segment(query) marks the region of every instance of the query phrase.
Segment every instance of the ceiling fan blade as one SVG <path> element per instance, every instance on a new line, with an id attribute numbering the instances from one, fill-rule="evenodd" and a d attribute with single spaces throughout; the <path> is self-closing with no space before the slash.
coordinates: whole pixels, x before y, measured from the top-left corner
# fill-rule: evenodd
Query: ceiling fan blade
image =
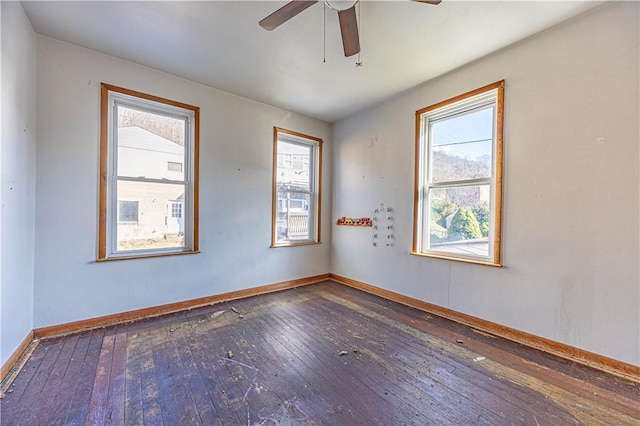
<path id="1" fill-rule="evenodd" d="M 350 8 L 339 12 L 338 13 L 339 21 L 342 37 L 344 52 L 345 56 L 348 57 L 358 53 L 360 50 L 359 38 L 356 14 L 355 5 Z"/>
<path id="2" fill-rule="evenodd" d="M 318 2 L 318 0 L 295 0 L 288 3 L 259 22 L 259 26 L 267 30 L 271 31 L 295 16 Z"/>
<path id="3" fill-rule="evenodd" d="M 412 0 L 412 1 L 429 4 L 436 5 L 438 5 L 443 0 Z"/>

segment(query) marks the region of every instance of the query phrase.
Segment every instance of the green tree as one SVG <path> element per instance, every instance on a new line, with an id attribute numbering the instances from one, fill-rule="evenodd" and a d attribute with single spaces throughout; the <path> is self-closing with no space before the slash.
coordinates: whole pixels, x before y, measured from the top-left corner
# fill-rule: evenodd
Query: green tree
<path id="1" fill-rule="evenodd" d="M 488 202 L 482 201 L 472 210 L 479 224 L 480 230 L 483 237 L 488 237 L 489 229 L 490 211 Z"/>
<path id="2" fill-rule="evenodd" d="M 472 211 L 466 208 L 462 207 L 455 214 L 452 219 L 451 224 L 448 230 L 448 240 L 461 240 L 482 238 L 482 236 L 478 222 Z"/>

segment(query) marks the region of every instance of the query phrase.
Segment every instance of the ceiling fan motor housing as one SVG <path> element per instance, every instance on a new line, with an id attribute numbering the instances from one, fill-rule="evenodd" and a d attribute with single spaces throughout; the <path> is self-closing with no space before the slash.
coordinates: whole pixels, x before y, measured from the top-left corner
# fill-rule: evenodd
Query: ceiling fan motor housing
<path id="1" fill-rule="evenodd" d="M 325 0 L 325 4 L 332 9 L 333 9 L 337 11 L 342 11 L 347 10 L 355 6 L 359 1 L 360 0 Z"/>

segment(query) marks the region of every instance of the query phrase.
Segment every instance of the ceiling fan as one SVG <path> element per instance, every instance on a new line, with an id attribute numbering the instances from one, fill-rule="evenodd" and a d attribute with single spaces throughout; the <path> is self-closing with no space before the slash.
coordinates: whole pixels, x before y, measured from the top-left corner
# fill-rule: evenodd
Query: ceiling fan
<path id="1" fill-rule="evenodd" d="M 356 6 L 360 0 L 323 0 L 328 7 L 338 12 L 339 22 L 342 38 L 345 57 L 349 57 L 360 52 L 360 47 L 356 13 Z M 265 29 L 271 31 L 289 20 L 308 8 L 319 2 L 319 0 L 294 0 L 286 4 L 259 22 L 260 26 Z M 411 0 L 421 3 L 425 3 L 435 5 L 439 4 L 442 0 Z"/>

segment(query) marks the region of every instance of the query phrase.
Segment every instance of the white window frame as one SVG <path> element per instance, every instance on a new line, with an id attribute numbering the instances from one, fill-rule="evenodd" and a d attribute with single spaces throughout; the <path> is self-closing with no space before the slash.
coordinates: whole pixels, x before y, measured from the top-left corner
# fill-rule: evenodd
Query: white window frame
<path id="1" fill-rule="evenodd" d="M 198 178 L 199 108 L 189 105 L 103 83 L 101 87 L 101 125 L 100 148 L 100 195 L 98 249 L 98 261 L 198 253 Z M 160 248 L 122 251 L 117 250 L 118 203 L 117 194 L 117 181 L 148 182 L 158 184 L 179 184 L 185 187 L 183 210 L 185 230 L 183 247 Z M 175 180 L 125 176 L 118 176 L 117 106 L 129 107 L 138 110 L 170 117 L 185 121 L 185 130 L 183 179 Z"/>
<path id="2" fill-rule="evenodd" d="M 322 139 L 285 129 L 274 127 L 273 179 L 272 222 L 272 236 L 271 247 L 285 247 L 312 244 L 317 244 L 321 242 L 321 222 L 320 218 L 321 204 L 322 160 Z M 279 190 L 278 185 L 277 168 L 278 164 L 278 141 L 302 146 L 310 149 L 310 158 L 308 167 L 310 187 L 309 191 L 303 190 Z M 309 195 L 308 213 L 309 217 L 308 238 L 302 239 L 279 239 L 277 232 L 278 206 L 279 194 L 293 194 L 293 193 Z"/>
<path id="3" fill-rule="evenodd" d="M 504 92 L 505 81 L 503 80 L 420 110 L 416 111 L 416 163 L 414 207 L 414 232 L 412 254 L 501 267 L 501 243 L 502 178 L 503 158 L 502 154 L 503 136 Z M 442 182 L 433 182 L 430 164 L 432 155 L 431 127 L 433 123 L 455 117 L 465 113 L 488 107 L 494 105 L 492 153 L 492 172 L 490 177 Z M 479 186 L 488 185 L 490 189 L 490 213 L 488 243 L 488 256 L 459 254 L 431 248 L 429 240 L 429 228 L 431 221 L 430 190 L 434 190 L 466 186 Z"/>

